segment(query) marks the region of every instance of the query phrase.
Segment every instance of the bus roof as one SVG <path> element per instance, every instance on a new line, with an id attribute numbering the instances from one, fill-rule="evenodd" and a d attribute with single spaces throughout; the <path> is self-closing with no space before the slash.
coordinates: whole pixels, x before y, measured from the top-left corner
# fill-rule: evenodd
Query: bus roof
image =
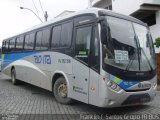
<path id="1" fill-rule="evenodd" d="M 66 19 L 72 18 L 78 16 L 89 14 L 91 14 L 95 15 L 95 17 L 103 16 L 107 15 L 116 17 L 128 20 L 134 22 L 141 24 L 145 26 L 146 26 L 148 25 L 143 22 L 133 17 L 124 15 L 119 13 L 114 12 L 109 10 L 97 8 L 90 8 L 82 11 L 72 13 L 68 15 L 62 17 L 54 18 L 54 19 L 43 23 L 35 26 L 26 30 L 21 33 L 11 37 L 7 38 L 7 39 L 15 37 L 15 36 L 23 34 L 29 32 L 33 30 L 35 30 L 39 28 L 44 28 L 42 27 L 48 26 L 54 23 L 65 20 Z"/>

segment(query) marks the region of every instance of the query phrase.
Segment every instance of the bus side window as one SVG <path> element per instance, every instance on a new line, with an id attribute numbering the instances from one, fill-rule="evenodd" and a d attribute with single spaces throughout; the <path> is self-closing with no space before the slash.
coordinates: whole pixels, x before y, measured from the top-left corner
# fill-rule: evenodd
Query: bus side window
<path id="1" fill-rule="evenodd" d="M 43 31 L 41 45 L 41 50 L 47 50 L 49 46 L 50 34 L 50 28 L 46 28 L 48 29 L 44 29 Z"/>
<path id="2" fill-rule="evenodd" d="M 25 35 L 25 37 L 24 48 L 25 50 L 29 50 L 29 47 L 28 49 L 29 45 L 28 46 L 29 42 L 29 35 Z"/>
<path id="3" fill-rule="evenodd" d="M 98 28 L 99 27 L 95 26 L 95 32 L 94 30 L 95 34 L 94 39 L 93 38 L 91 50 L 92 51 L 91 54 L 91 61 L 90 59 L 91 63 L 91 68 L 96 69 L 94 70 L 99 71 L 100 58 L 99 53 L 100 55 L 99 48 L 100 50 L 99 45 L 99 39 Z"/>
<path id="4" fill-rule="evenodd" d="M 61 25 L 53 27 L 52 36 L 51 48 L 54 49 L 55 48 L 59 48 L 60 46 L 60 39 L 61 35 L 60 37 L 61 33 Z"/>
<path id="5" fill-rule="evenodd" d="M 20 38 L 18 37 L 17 36 L 16 43 L 15 51 L 19 51 L 19 46 Z"/>
<path id="6" fill-rule="evenodd" d="M 6 49 L 6 41 L 3 41 L 2 49 L 2 53 L 5 53 Z"/>
<path id="7" fill-rule="evenodd" d="M 61 37 L 60 43 L 60 47 L 66 47 L 64 48 L 69 47 L 71 46 L 72 34 L 73 25 L 72 22 L 67 22 L 69 23 L 62 24 Z"/>
<path id="8" fill-rule="evenodd" d="M 35 37 L 35 33 L 32 33 L 25 35 L 25 39 L 24 48 L 26 50 L 33 50 Z"/>
<path id="9" fill-rule="evenodd" d="M 19 44 L 21 52 L 22 51 L 24 47 L 24 36 L 21 36 L 20 39 L 20 43 Z"/>
<path id="10" fill-rule="evenodd" d="M 29 50 L 33 50 L 35 38 L 35 33 L 31 33 L 29 36 L 29 41 L 28 46 Z"/>
<path id="11" fill-rule="evenodd" d="M 7 53 L 8 52 L 9 42 L 7 39 L 5 49 L 5 53 Z"/>
<path id="12" fill-rule="evenodd" d="M 22 37 L 17 37 L 16 44 L 16 51 L 22 51 L 23 50 L 23 46 L 24 36 L 20 36 Z"/>
<path id="13" fill-rule="evenodd" d="M 77 28 L 76 33 L 76 47 L 75 45 L 76 49 L 75 47 L 76 53 L 75 51 L 76 55 L 77 56 L 74 56 L 83 62 L 87 64 L 88 64 L 89 60 L 90 46 L 91 36 L 92 26 L 85 26 L 87 27 L 83 27 Z"/>
<path id="14" fill-rule="evenodd" d="M 15 50 L 15 38 L 14 38 L 10 40 L 9 43 L 9 51 L 12 52 Z"/>
<path id="15" fill-rule="evenodd" d="M 38 31 L 36 35 L 36 39 L 35 50 L 41 50 L 41 46 L 42 36 L 42 31 Z"/>

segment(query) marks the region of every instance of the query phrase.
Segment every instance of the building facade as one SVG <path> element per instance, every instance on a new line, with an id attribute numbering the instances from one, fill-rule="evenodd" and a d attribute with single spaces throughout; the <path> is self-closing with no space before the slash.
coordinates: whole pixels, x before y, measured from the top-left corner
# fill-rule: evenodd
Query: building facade
<path id="1" fill-rule="evenodd" d="M 56 18 L 62 17 L 73 13 L 76 11 L 68 11 L 66 10 L 64 11 L 55 17 Z"/>
<path id="2" fill-rule="evenodd" d="M 160 0 L 93 0 L 91 4 L 94 7 L 102 8 L 112 10 L 116 12 L 118 12 L 126 15 L 130 15 L 139 19 L 148 24 L 150 28 L 152 34 L 153 40 L 154 40 L 159 37 L 160 37 Z M 158 51 L 160 52 L 157 48 L 156 51 Z"/>

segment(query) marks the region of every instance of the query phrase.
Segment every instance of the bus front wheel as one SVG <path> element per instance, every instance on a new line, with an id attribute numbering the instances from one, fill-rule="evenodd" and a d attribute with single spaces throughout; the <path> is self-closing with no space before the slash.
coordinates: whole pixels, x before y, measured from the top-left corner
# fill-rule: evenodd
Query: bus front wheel
<path id="1" fill-rule="evenodd" d="M 70 97 L 69 99 L 67 95 L 68 91 L 67 84 L 65 78 L 61 77 L 57 79 L 53 87 L 54 88 L 53 92 L 54 92 L 55 99 L 60 103 L 65 104 L 69 104 L 73 101 L 72 100 Z"/>
<path id="2" fill-rule="evenodd" d="M 11 79 L 13 84 L 16 85 L 18 84 L 18 80 L 16 78 L 16 72 L 14 67 L 11 71 Z"/>

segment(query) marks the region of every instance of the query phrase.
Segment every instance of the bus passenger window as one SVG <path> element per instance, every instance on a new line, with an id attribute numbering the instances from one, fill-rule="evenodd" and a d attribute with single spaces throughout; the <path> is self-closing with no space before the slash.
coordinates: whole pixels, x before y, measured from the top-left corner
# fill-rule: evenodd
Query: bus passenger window
<path id="1" fill-rule="evenodd" d="M 28 43 L 29 45 L 29 35 L 26 35 L 25 38 L 24 49 L 27 50 L 28 50 L 28 45 L 29 47 Z"/>
<path id="2" fill-rule="evenodd" d="M 9 41 L 7 39 L 5 47 L 5 52 L 9 52 L 8 47 L 9 49 Z"/>
<path id="3" fill-rule="evenodd" d="M 51 45 L 52 49 L 55 48 L 59 48 L 60 42 L 61 29 L 61 25 L 59 26 L 57 26 L 53 28 L 52 35 L 52 44 Z"/>
<path id="4" fill-rule="evenodd" d="M 62 25 L 61 38 L 60 43 L 60 47 L 70 47 L 71 43 L 72 35 L 72 30 L 73 26 L 72 22 L 68 22 L 70 23 L 66 23 Z"/>
<path id="5" fill-rule="evenodd" d="M 6 41 L 3 41 L 2 48 L 2 53 L 5 53 L 6 51 Z"/>
<path id="6" fill-rule="evenodd" d="M 35 33 L 31 33 L 29 36 L 28 47 L 29 50 L 33 50 L 35 38 Z"/>
<path id="7" fill-rule="evenodd" d="M 42 31 L 38 31 L 40 32 L 37 32 L 36 39 L 36 43 L 35 50 L 41 50 L 41 45 L 42 35 Z"/>
<path id="8" fill-rule="evenodd" d="M 41 50 L 47 50 L 49 46 L 50 33 L 50 29 L 44 29 L 43 32 L 41 44 Z"/>
<path id="9" fill-rule="evenodd" d="M 22 37 L 18 37 L 16 41 L 16 51 L 22 51 L 23 50 L 23 46 L 24 36 L 20 36 Z"/>
<path id="10" fill-rule="evenodd" d="M 35 37 L 35 33 L 30 33 L 32 34 L 27 34 L 25 37 L 24 49 L 27 50 L 33 50 Z"/>
<path id="11" fill-rule="evenodd" d="M 12 52 L 15 50 L 15 38 L 14 38 L 10 40 L 9 43 L 9 51 Z"/>

